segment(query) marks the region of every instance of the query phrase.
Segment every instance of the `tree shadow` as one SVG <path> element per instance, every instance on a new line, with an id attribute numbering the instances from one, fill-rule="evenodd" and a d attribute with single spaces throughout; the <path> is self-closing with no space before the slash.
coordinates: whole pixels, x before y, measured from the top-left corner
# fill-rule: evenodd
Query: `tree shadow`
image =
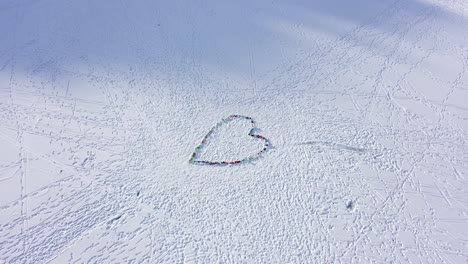
<path id="1" fill-rule="evenodd" d="M 176 83 L 176 89 L 203 90 L 211 85 L 218 90 L 221 82 L 225 84 L 227 90 L 242 86 L 252 86 L 252 92 L 273 87 L 278 79 L 288 74 L 292 67 L 324 63 L 346 63 L 356 58 L 351 56 L 346 57 L 347 50 L 353 47 L 363 47 L 371 53 L 385 55 L 390 50 L 384 41 L 391 38 L 395 42 L 412 39 L 410 30 L 422 21 L 434 18 L 466 22 L 465 18 L 444 8 L 425 1 L 412 0 L 404 1 L 387 0 L 381 1 L 360 0 L 356 1 L 333 0 L 324 2 L 299 0 L 282 3 L 278 1 L 248 1 L 224 2 L 207 0 L 191 1 L 153 1 L 145 0 L 129 2 L 119 1 L 79 1 L 37 0 L 19 1 L 7 0 L 0 5 L 0 28 L 3 36 L 0 41 L 0 88 L 11 86 L 10 78 L 13 72 L 24 75 L 26 79 L 38 77 L 54 82 L 72 75 L 88 78 L 93 75 L 124 76 L 130 80 L 144 78 Z M 65 81 L 55 85 L 65 90 Z M 23 89 L 33 89 L 32 86 L 23 85 Z"/>

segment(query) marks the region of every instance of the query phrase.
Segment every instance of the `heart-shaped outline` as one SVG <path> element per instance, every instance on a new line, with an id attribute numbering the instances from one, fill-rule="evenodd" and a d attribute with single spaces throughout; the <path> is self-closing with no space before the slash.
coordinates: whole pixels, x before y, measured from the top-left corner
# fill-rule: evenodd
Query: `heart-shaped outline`
<path id="1" fill-rule="evenodd" d="M 216 124 L 205 136 L 202 141 L 200 145 L 196 147 L 188 163 L 192 163 L 206 165 L 232 165 L 239 164 L 252 161 L 258 158 L 267 150 L 268 150 L 271 145 L 269 140 L 261 135 L 257 134 L 254 134 L 254 130 L 256 129 L 255 125 L 255 121 L 250 117 L 245 116 L 241 115 L 231 115 L 226 118 L 222 118 L 221 121 Z M 196 158 L 199 154 L 200 151 L 203 147 L 207 141 L 208 137 L 213 134 L 214 130 L 215 130 L 222 125 L 237 118 L 240 118 L 250 120 L 252 126 L 248 134 L 248 135 L 265 141 L 265 144 L 262 150 L 261 150 L 254 155 L 249 156 L 242 159 L 231 161 L 214 161 L 200 160 L 196 160 Z"/>

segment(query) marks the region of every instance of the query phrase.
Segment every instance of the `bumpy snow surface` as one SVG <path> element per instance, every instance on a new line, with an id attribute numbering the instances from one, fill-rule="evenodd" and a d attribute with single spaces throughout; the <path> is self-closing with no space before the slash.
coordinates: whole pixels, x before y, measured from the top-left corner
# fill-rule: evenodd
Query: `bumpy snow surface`
<path id="1" fill-rule="evenodd" d="M 1 0 L 0 5 L 0 263 L 466 263 L 468 259 L 468 0 L 367 0 L 295 1 L 139 0 L 131 1 L 97 0 Z M 229 161 L 257 155 L 267 142 L 248 135 L 252 125 L 248 119 L 235 119 L 217 126 L 218 122 L 232 114 L 254 118 L 256 134 L 266 137 L 272 145 L 258 158 L 240 164 L 217 166 L 189 163 L 190 157 L 210 129 L 216 126 L 203 148 L 197 150 L 200 160 Z"/>

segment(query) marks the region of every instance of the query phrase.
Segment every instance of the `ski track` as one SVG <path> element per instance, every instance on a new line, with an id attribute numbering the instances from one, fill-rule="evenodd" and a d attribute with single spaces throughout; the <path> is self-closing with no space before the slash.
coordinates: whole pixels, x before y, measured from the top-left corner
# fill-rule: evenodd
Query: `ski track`
<path id="1" fill-rule="evenodd" d="M 309 27 L 308 21 L 281 22 L 281 30 L 275 31 L 251 23 L 268 21 L 268 12 L 279 17 L 294 14 L 292 7 L 272 1 L 261 1 L 252 5 L 242 2 L 224 7 L 215 2 L 205 1 L 168 3 L 144 1 L 95 4 L 91 1 L 11 1 L 0 4 L 0 17 L 6 37 L 0 44 L 0 263 L 439 263 L 466 263 L 468 228 L 466 181 L 468 173 L 468 14 L 466 1 L 387 1 L 368 18 L 349 25 L 345 33 L 327 35 Z M 191 152 L 209 128 L 231 113 L 251 116 L 264 136 L 271 140 L 273 147 L 259 159 L 249 164 L 223 167 L 195 166 L 188 163 Z M 224 132 L 210 150 L 221 159 L 234 139 Z M 223 39 L 211 35 L 226 34 L 224 27 L 232 30 L 233 38 L 243 36 L 241 44 L 227 47 Z M 235 143 L 246 151 L 252 148 L 239 139 Z M 221 23 L 223 16 L 239 20 Z M 273 44 L 262 48 L 262 39 Z"/>

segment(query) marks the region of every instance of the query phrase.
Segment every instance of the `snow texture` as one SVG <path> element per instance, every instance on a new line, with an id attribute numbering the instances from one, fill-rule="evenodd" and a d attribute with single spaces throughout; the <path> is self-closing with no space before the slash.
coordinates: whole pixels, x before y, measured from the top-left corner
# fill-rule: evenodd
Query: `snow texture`
<path id="1" fill-rule="evenodd" d="M 468 2 L 464 0 L 436 0 L 226 1 L 202 0 L 184 1 L 0 0 L 0 263 L 468 263 L 468 141 Z M 246 164 L 223 166 L 194 165 L 188 162 L 193 150 L 211 127 L 230 114 L 250 116 L 256 121 L 258 132 L 270 140 L 272 146 L 261 158 Z M 248 136 L 248 121 L 237 121 L 215 133 L 203 153 L 207 158 L 224 159 L 247 156 L 263 144 Z"/>

